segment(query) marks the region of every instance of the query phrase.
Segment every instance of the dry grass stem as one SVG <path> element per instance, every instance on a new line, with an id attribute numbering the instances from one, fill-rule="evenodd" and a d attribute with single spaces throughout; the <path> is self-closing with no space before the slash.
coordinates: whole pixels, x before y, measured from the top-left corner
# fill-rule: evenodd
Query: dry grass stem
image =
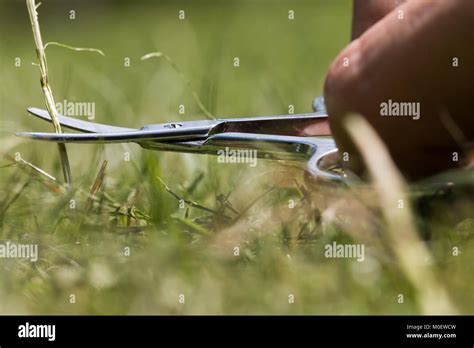
<path id="1" fill-rule="evenodd" d="M 407 193 L 407 186 L 402 176 L 393 162 L 384 144 L 366 120 L 358 116 L 351 116 L 346 123 L 346 127 L 353 140 L 364 159 L 377 191 L 387 224 L 387 237 L 399 262 L 403 271 L 416 290 L 418 302 L 424 314 L 454 314 L 458 312 L 451 302 L 445 289 L 441 283 L 437 281 L 433 267 L 433 258 L 425 243 L 421 240 L 415 226 L 413 213 L 409 205 L 409 199 Z M 404 207 L 398 206 L 401 201 Z"/>
<path id="2" fill-rule="evenodd" d="M 99 54 L 103 56 L 105 56 L 104 52 L 102 50 L 94 48 L 88 48 L 71 46 L 69 45 L 57 42 L 49 42 L 44 45 L 44 49 L 51 45 L 52 46 L 57 46 L 71 50 L 76 51 L 83 51 L 94 52 Z"/>
<path id="3" fill-rule="evenodd" d="M 107 160 L 104 160 L 89 193 L 89 198 L 87 204 L 86 210 L 91 210 L 93 205 L 93 203 L 96 199 L 97 194 L 101 187 L 102 187 L 105 177 L 106 169 L 108 162 Z"/>
<path id="4" fill-rule="evenodd" d="M 55 133 L 61 133 L 61 127 L 58 118 L 59 113 L 56 108 L 52 91 L 48 79 L 48 68 L 46 59 L 45 48 L 42 40 L 38 18 L 37 8 L 38 8 L 40 4 L 36 5 L 34 0 L 26 0 L 26 4 L 28 10 L 34 38 L 41 77 L 40 80 L 44 98 L 47 109 L 51 117 Z M 64 179 L 67 186 L 72 187 L 72 180 L 70 167 L 66 148 L 65 144 L 58 143 L 58 147 L 63 171 Z"/>

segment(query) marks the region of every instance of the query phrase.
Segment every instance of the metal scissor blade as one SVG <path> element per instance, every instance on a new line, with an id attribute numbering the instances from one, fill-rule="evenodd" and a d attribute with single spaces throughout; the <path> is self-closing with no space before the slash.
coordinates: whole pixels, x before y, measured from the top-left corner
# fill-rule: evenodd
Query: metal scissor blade
<path id="1" fill-rule="evenodd" d="M 98 123 L 89 122 L 61 115 L 59 115 L 59 121 L 62 126 L 72 129 L 88 133 L 95 133 L 118 132 L 137 131 L 138 129 L 129 128 L 114 126 L 106 125 Z M 37 117 L 52 123 L 52 121 L 48 111 L 37 108 L 31 107 L 27 109 L 29 113 Z"/>
<path id="2" fill-rule="evenodd" d="M 160 130 L 167 131 L 174 128 L 180 128 L 179 133 L 191 134 L 194 129 L 202 127 L 208 127 L 215 132 L 231 132 L 254 133 L 281 135 L 303 135 L 306 127 L 312 125 L 322 122 L 328 117 L 323 110 L 315 113 L 284 115 L 261 116 L 230 118 L 217 119 L 212 121 L 208 120 L 177 122 L 157 124 L 150 124 L 138 129 L 127 128 L 89 122 L 61 115 L 58 117 L 61 125 L 65 127 L 87 133 L 115 133 L 145 131 L 156 131 Z M 46 110 L 35 108 L 28 108 L 28 111 L 33 115 L 49 122 L 52 122 L 49 114 Z M 30 137 L 41 140 L 62 141 L 56 136 L 50 136 L 47 134 L 42 134 L 22 133 L 22 136 Z M 92 137 L 77 137 L 77 141 L 88 141 L 96 139 Z M 324 134 L 319 131 L 317 135 L 330 135 L 329 131 Z M 73 141 L 74 137 L 68 137 L 65 141 Z M 157 138 L 164 136 L 161 133 Z M 170 140 L 164 137 L 163 141 Z"/>
<path id="3" fill-rule="evenodd" d="M 126 142 L 135 142 L 139 143 L 149 141 L 169 141 L 201 139 L 207 137 L 212 130 L 220 125 L 223 122 L 206 120 L 202 121 L 191 121 L 179 123 L 169 123 L 146 126 L 139 129 L 126 128 L 94 123 L 80 120 L 60 115 L 59 118 L 60 124 L 68 128 L 84 132 L 80 134 L 70 133 L 52 133 L 24 132 L 16 133 L 17 136 L 30 138 L 38 140 L 66 143 L 70 142 L 75 143 L 103 143 Z M 31 114 L 50 122 L 52 121 L 47 111 L 35 108 L 29 108 L 28 110 Z"/>
<path id="4" fill-rule="evenodd" d="M 302 136 L 308 132 L 304 131 L 317 124 L 327 123 L 327 115 L 322 113 L 309 113 L 305 114 L 278 115 L 270 116 L 261 116 L 237 118 L 220 119 L 224 124 L 223 128 L 226 132 L 249 133 L 275 135 Z M 323 131 L 321 130 L 326 127 L 320 127 L 320 131 L 316 135 L 330 135 L 329 127 Z"/>
<path id="5" fill-rule="evenodd" d="M 120 132 L 90 133 L 52 133 L 24 132 L 16 133 L 17 136 L 29 138 L 37 140 L 48 141 L 63 143 L 106 143 L 129 142 L 137 142 L 137 143 L 149 141 L 164 141 L 187 140 L 206 138 L 210 130 L 209 126 L 203 125 L 190 128 L 173 128 L 169 129 L 139 130 Z"/>
<path id="6" fill-rule="evenodd" d="M 333 180 L 346 180 L 340 175 L 331 173 L 331 166 L 338 161 L 336 146 L 327 123 L 327 116 L 322 98 L 317 98 L 313 104 L 315 113 L 288 115 L 262 116 L 239 118 L 229 118 L 213 120 L 179 122 L 147 125 L 139 129 L 126 128 L 88 122 L 60 115 L 58 120 L 62 126 L 84 132 L 80 134 L 62 133 L 41 133 L 31 132 L 17 133 L 17 136 L 27 137 L 44 141 L 84 143 L 108 143 L 135 142 L 148 149 L 162 151 L 171 151 L 221 155 L 224 150 L 246 151 L 251 150 L 253 155 L 262 158 L 288 160 L 302 160 L 307 162 L 307 169 L 312 175 Z M 28 108 L 29 113 L 50 122 L 52 121 L 47 111 L 35 108 Z"/>

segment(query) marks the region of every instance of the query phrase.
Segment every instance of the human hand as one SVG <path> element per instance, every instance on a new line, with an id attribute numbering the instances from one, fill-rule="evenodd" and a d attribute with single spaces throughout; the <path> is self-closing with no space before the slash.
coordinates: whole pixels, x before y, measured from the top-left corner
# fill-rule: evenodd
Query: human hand
<path id="1" fill-rule="evenodd" d="M 354 0 L 353 41 L 335 59 L 328 73 L 325 86 L 325 97 L 332 132 L 341 152 L 349 152 L 348 168 L 358 173 L 363 172 L 362 161 L 344 126 L 344 121 L 350 113 L 359 113 L 371 124 L 382 139 L 399 168 L 410 180 L 419 179 L 462 164 L 463 151 L 474 138 L 474 113 L 471 106 L 474 99 L 474 0 L 410 0 L 406 1 L 386 0 Z M 387 117 L 381 115 L 398 103 L 410 103 L 412 114 L 402 117 Z M 418 117 L 414 112 L 419 106 Z"/>

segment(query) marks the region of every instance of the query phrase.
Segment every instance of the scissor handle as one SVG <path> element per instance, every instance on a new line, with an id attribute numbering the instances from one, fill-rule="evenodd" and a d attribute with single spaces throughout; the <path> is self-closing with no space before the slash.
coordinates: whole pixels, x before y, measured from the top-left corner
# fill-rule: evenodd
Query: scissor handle
<path id="1" fill-rule="evenodd" d="M 336 148 L 320 154 L 316 153 L 312 156 L 308 162 L 307 166 L 307 170 L 313 177 L 325 179 L 331 181 L 347 181 L 343 175 L 334 173 L 333 169 L 338 166 L 339 162 L 338 149 Z"/>
<path id="2" fill-rule="evenodd" d="M 217 145 L 221 149 L 225 146 L 233 145 L 239 147 L 252 147 L 260 149 L 261 153 L 260 157 L 269 158 L 267 149 L 273 149 L 271 158 L 276 159 L 295 160 L 306 161 L 306 171 L 313 177 L 327 180 L 340 182 L 345 181 L 345 177 L 332 171 L 339 164 L 338 152 L 334 140 L 330 137 L 300 137 L 286 136 L 264 135 L 241 133 L 225 133 L 214 136 L 205 143 Z"/>
<path id="3" fill-rule="evenodd" d="M 345 177 L 331 171 L 338 163 L 337 149 L 334 140 L 330 137 L 313 137 L 281 136 L 262 134 L 240 133 L 220 133 L 212 136 L 201 142 L 192 141 L 190 142 L 172 142 L 168 143 L 158 142 L 148 142 L 141 145 L 149 149 L 171 151 L 200 153 L 217 155 L 227 147 L 233 149 L 251 149 L 257 151 L 257 157 L 266 159 L 306 161 L 306 170 L 311 176 L 321 178 L 332 181 L 345 181 Z"/>

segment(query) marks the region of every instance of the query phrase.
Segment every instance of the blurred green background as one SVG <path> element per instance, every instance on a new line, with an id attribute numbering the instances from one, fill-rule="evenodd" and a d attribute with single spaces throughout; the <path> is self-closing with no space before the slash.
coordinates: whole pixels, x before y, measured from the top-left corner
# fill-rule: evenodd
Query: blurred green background
<path id="1" fill-rule="evenodd" d="M 215 157 L 181 154 L 148 152 L 135 145 L 67 145 L 75 189 L 67 194 L 55 183 L 11 159 L 16 154 L 62 180 L 56 145 L 15 138 L 14 131 L 52 131 L 52 126 L 27 115 L 27 106 L 44 107 L 40 86 L 32 33 L 24 1 L 2 0 L 0 4 L 1 70 L 0 146 L 2 154 L 0 173 L 0 239 L 39 244 L 40 259 L 36 264 L 25 260 L 0 260 L 0 313 L 121 314 L 356 314 L 419 313 L 416 292 L 393 258 L 370 240 L 365 262 L 324 258 L 325 243 L 361 241 L 325 220 L 323 211 L 346 192 L 326 192 L 310 199 L 301 173 L 288 166 L 260 161 L 257 167 L 218 164 Z M 44 41 L 55 41 L 74 46 L 100 48 L 106 56 L 90 52 L 76 52 L 52 46 L 47 49 L 50 79 L 56 101 L 95 102 L 96 122 L 136 127 L 151 123 L 206 118 L 191 94 L 196 93 L 212 114 L 225 117 L 287 113 L 289 105 L 295 105 L 295 112 L 310 112 L 312 99 L 321 94 L 326 71 L 331 61 L 350 39 L 351 0 L 75 1 L 44 0 L 38 12 Z M 440 277 L 449 277 L 448 289 L 462 312 L 473 313 L 472 282 L 465 279 L 472 263 L 471 219 L 458 226 L 437 224 L 433 249 Z M 93 204 L 87 195 L 105 159 L 108 167 Z M 144 54 L 157 51 L 166 53 L 179 68 L 179 73 L 164 59 L 139 60 Z M 463 259 L 450 257 L 451 246 L 459 241 L 464 247 Z M 169 191 L 193 203 L 180 207 L 179 201 Z M 186 20 L 178 20 L 179 10 L 185 10 Z M 177 111 L 182 103 L 187 108 L 184 115 Z M 233 66 L 235 56 L 240 58 L 240 67 Z M 289 11 L 294 10 L 295 20 L 288 20 Z M 397 302 L 398 294 L 404 294 L 404 303 Z M 354 213 L 352 217 L 362 221 L 365 217 Z M 124 58 L 130 58 L 130 67 L 124 66 Z M 15 58 L 21 58 L 21 66 L 15 67 Z M 75 20 L 70 19 L 70 10 L 75 10 Z M 126 153 L 131 155 L 131 161 L 123 160 Z M 296 208 L 289 209 L 289 202 L 295 202 Z"/>

